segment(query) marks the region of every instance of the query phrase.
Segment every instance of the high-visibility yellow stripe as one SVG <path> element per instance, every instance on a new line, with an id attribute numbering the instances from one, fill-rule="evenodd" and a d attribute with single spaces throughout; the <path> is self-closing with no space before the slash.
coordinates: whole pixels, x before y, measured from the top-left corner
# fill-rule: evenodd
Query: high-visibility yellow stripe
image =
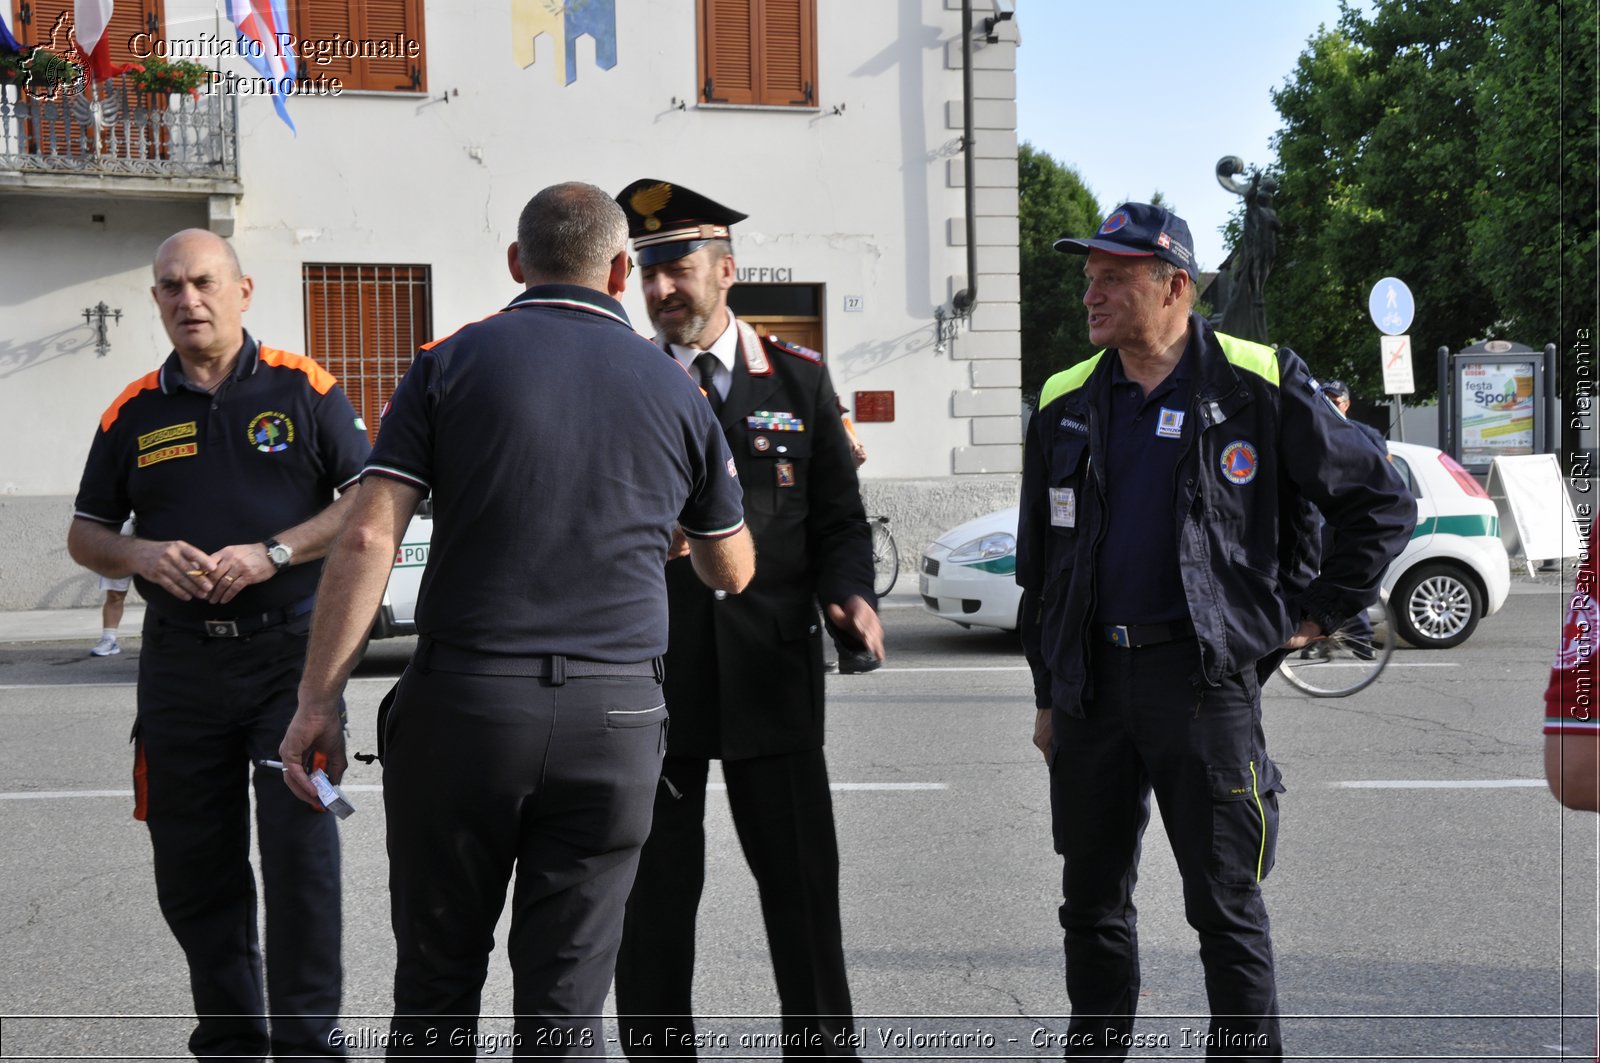
<path id="1" fill-rule="evenodd" d="M 1234 366 L 1254 373 L 1274 385 L 1280 384 L 1280 371 L 1276 350 L 1265 345 L 1216 332 L 1216 337 L 1228 361 Z"/>
<path id="2" fill-rule="evenodd" d="M 1216 338 L 1227 360 L 1234 366 L 1257 375 L 1274 385 L 1280 384 L 1280 370 L 1276 350 L 1272 347 L 1216 332 Z M 1096 367 L 1106 350 L 1102 349 L 1089 358 L 1051 376 L 1042 388 L 1039 403 L 1040 410 L 1060 396 L 1081 386 Z"/>
<path id="3" fill-rule="evenodd" d="M 1104 353 L 1103 349 L 1091 357 L 1051 376 L 1042 388 L 1039 403 L 1039 409 L 1043 409 L 1060 396 L 1081 386 L 1097 365 L 1100 358 Z"/>
<path id="4" fill-rule="evenodd" d="M 1252 776 L 1252 795 L 1255 801 L 1261 825 L 1261 840 L 1259 849 L 1256 879 L 1258 884 L 1262 878 L 1262 870 L 1264 863 L 1265 847 L 1267 835 L 1267 826 L 1263 807 L 1260 800 L 1257 773 L 1253 759 L 1249 764 Z"/>

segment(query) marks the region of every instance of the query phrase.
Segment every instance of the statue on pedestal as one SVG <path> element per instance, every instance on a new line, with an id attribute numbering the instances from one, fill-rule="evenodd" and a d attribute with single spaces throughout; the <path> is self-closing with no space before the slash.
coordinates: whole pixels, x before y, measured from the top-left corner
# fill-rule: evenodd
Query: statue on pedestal
<path id="1" fill-rule="evenodd" d="M 1224 265 L 1227 274 L 1218 277 L 1210 290 L 1215 310 L 1211 322 L 1218 330 L 1241 338 L 1263 343 L 1268 342 L 1263 290 L 1276 253 L 1276 234 L 1279 224 L 1272 200 L 1278 189 L 1277 180 L 1252 168 L 1249 183 L 1241 183 L 1236 176 L 1245 172 L 1244 162 L 1238 156 L 1226 156 L 1217 162 L 1216 173 L 1220 185 L 1244 199 L 1246 207 L 1242 238 Z"/>

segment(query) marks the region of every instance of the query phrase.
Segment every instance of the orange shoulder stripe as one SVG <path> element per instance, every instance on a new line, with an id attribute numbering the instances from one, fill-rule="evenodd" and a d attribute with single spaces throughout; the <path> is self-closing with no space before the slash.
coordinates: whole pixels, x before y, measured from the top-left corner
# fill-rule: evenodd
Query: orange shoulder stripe
<path id="1" fill-rule="evenodd" d="M 508 312 L 503 308 L 476 320 L 462 325 L 445 336 L 429 341 L 420 345 L 419 349 L 425 351 L 431 350 L 436 346 L 447 341 L 470 326 L 490 320 L 506 312 Z"/>
<path id="2" fill-rule="evenodd" d="M 259 359 L 270 366 L 281 367 L 302 372 L 306 375 L 312 388 L 320 395 L 325 395 L 337 382 L 334 376 L 309 357 L 261 345 L 259 349 Z"/>
<path id="3" fill-rule="evenodd" d="M 160 370 L 157 369 L 130 383 L 104 412 L 100 420 L 101 431 L 108 431 L 119 415 L 122 407 L 129 401 L 143 391 L 160 389 Z"/>

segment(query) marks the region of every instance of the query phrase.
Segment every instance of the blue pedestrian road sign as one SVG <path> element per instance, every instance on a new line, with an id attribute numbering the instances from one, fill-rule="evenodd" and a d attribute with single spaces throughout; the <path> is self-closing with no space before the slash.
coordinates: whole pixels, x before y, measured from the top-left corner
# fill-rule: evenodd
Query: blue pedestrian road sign
<path id="1" fill-rule="evenodd" d="M 1404 282 L 1392 277 L 1386 277 L 1379 281 L 1373 288 L 1369 297 L 1369 312 L 1376 326 L 1384 333 L 1391 336 L 1405 333 L 1413 321 L 1415 308 L 1413 296 Z"/>

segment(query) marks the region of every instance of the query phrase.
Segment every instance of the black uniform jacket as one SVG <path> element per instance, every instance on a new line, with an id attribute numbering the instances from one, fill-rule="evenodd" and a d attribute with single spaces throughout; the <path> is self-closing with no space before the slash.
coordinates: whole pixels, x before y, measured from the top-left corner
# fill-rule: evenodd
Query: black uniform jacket
<path id="1" fill-rule="evenodd" d="M 664 694 L 671 715 L 667 755 L 738 759 L 819 748 L 824 738 L 822 631 L 817 604 L 839 603 L 856 594 L 875 606 L 870 537 L 849 444 L 829 375 L 818 354 L 738 324 L 739 352 L 720 418 L 742 484 L 746 521 L 754 538 L 757 553 L 755 578 L 742 594 L 717 596 L 695 576 L 687 557 L 667 563 L 670 627 Z"/>
<path id="2" fill-rule="evenodd" d="M 1191 328 L 1201 329 L 1199 373 L 1182 427 L 1183 454 L 1173 484 L 1151 484 L 1149 489 L 1172 491 L 1184 593 L 1201 651 L 1202 672 L 1195 683 L 1214 687 L 1226 676 L 1254 666 L 1262 678 L 1279 662 L 1282 644 L 1306 616 L 1330 632 L 1377 598 L 1385 567 L 1405 548 L 1415 523 L 1416 503 L 1383 452 L 1363 441 L 1357 428 L 1334 410 L 1298 355 L 1217 333 L 1191 313 Z M 1034 674 L 1036 706 L 1082 716 L 1095 614 L 1094 576 L 1107 522 L 1103 476 L 1111 357 L 1102 352 L 1047 381 L 1025 443 L 1017 574 L 1023 593 L 1023 644 Z M 1333 550 L 1318 563 L 1319 540 L 1314 505 L 1334 527 Z"/>

